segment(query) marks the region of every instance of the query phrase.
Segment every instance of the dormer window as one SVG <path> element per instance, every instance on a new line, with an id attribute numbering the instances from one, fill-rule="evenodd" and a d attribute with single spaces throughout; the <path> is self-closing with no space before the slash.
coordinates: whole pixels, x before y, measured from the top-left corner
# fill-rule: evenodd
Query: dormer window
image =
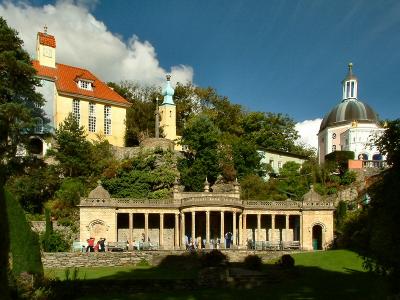
<path id="1" fill-rule="evenodd" d="M 92 82 L 80 79 L 78 82 L 78 86 L 79 88 L 92 91 L 93 90 L 92 83 Z"/>

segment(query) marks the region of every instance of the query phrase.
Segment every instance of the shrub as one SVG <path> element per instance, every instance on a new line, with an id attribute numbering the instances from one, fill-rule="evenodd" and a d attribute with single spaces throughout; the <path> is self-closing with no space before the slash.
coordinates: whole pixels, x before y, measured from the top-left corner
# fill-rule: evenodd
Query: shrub
<path id="1" fill-rule="evenodd" d="M 294 267 L 295 262 L 294 258 L 290 255 L 288 254 L 286 254 L 282 256 L 278 262 L 278 265 L 285 269 L 289 269 Z"/>
<path id="2" fill-rule="evenodd" d="M 68 178 L 63 181 L 59 190 L 55 194 L 57 199 L 61 200 L 63 204 L 67 207 L 71 207 L 76 205 L 79 204 L 80 197 L 84 194 L 85 189 L 83 184 L 79 179 L 73 178 Z"/>
<path id="3" fill-rule="evenodd" d="M 223 266 L 227 264 L 228 262 L 227 256 L 220 251 L 218 250 L 213 250 L 210 252 L 208 252 L 202 255 L 200 259 L 201 265 L 203 267 L 214 267 Z"/>
<path id="4" fill-rule="evenodd" d="M 54 231 L 49 234 L 46 233 L 41 236 L 41 241 L 42 247 L 45 252 L 64 252 L 69 251 L 70 245 L 68 240 L 64 238 L 62 234 L 57 231 Z"/>
<path id="5" fill-rule="evenodd" d="M 346 185 L 348 185 L 356 181 L 357 174 L 353 171 L 346 171 L 342 177 L 341 180 L 341 184 Z"/>
<path id="6" fill-rule="evenodd" d="M 248 255 L 244 260 L 245 269 L 246 268 L 252 270 L 260 270 L 262 266 L 262 260 L 259 256 L 255 255 Z"/>

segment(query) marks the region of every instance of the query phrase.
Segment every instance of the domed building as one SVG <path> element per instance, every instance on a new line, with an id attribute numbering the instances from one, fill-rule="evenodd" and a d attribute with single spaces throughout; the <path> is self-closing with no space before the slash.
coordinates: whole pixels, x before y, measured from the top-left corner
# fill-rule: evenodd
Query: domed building
<path id="1" fill-rule="evenodd" d="M 367 104 L 358 99 L 358 80 L 352 71 L 352 62 L 348 66 L 348 73 L 342 82 L 343 92 L 342 101 L 338 104 L 323 118 L 318 135 L 318 155 L 320 164 L 325 161 L 325 156 L 330 153 L 336 151 L 353 151 L 355 154 L 355 159 L 366 160 L 382 160 L 383 158 L 376 147 L 370 143 L 375 136 L 379 136 L 384 130 L 379 124 L 377 115 L 373 109 Z"/>

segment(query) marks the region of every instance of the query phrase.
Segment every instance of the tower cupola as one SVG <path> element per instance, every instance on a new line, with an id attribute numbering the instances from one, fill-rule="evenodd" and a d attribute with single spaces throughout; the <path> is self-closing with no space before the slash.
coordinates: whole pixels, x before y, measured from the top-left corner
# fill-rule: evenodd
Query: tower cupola
<path id="1" fill-rule="evenodd" d="M 47 26 L 44 26 L 44 32 L 38 32 L 37 36 L 36 51 L 36 57 L 40 65 L 43 66 L 54 68 L 56 67 L 56 41 L 54 36 L 47 33 Z"/>
<path id="2" fill-rule="evenodd" d="M 348 65 L 348 73 L 347 75 L 342 82 L 343 90 L 343 100 L 350 99 L 356 99 L 357 101 L 358 95 L 358 82 L 357 77 L 353 74 L 352 69 L 354 64 L 350 63 Z"/>
<path id="3" fill-rule="evenodd" d="M 163 104 L 169 104 L 174 105 L 173 97 L 174 93 L 174 89 L 171 86 L 170 81 L 171 75 L 168 74 L 166 77 L 167 80 L 165 88 L 162 91 L 162 93 L 164 97 L 162 105 Z"/>

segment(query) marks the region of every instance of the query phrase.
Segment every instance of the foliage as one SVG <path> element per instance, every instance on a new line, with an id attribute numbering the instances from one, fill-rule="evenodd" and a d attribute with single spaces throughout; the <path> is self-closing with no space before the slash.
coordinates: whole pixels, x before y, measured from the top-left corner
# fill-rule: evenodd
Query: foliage
<path id="1" fill-rule="evenodd" d="M 335 151 L 325 155 L 325 159 L 327 163 L 328 164 L 332 164 L 338 167 L 339 170 L 342 175 L 348 168 L 348 160 L 353 160 L 355 156 L 353 151 Z"/>
<path id="2" fill-rule="evenodd" d="M 295 152 L 297 148 L 295 143 L 299 136 L 295 128 L 295 122 L 289 116 L 282 114 L 255 112 L 250 112 L 244 116 L 242 124 L 244 134 L 256 143 L 260 147 L 267 149 L 271 149 L 289 152 Z"/>
<path id="3" fill-rule="evenodd" d="M 55 197 L 63 203 L 65 207 L 73 207 L 78 204 L 79 204 L 80 198 L 80 197 L 84 195 L 85 189 L 84 185 L 80 179 L 74 178 L 67 178 L 62 181 L 62 182 L 59 190 L 55 193 Z"/>
<path id="4" fill-rule="evenodd" d="M 38 79 L 35 76 L 35 71 L 31 63 L 28 53 L 22 48 L 23 42 L 18 36 L 17 32 L 8 26 L 4 18 L 0 16 L 0 221 L 0 238 L 2 245 L 0 248 L 0 287 L 3 299 L 9 299 L 7 266 L 9 265 L 10 235 L 15 234 L 14 229 L 9 225 L 9 221 L 15 224 L 22 224 L 25 219 L 18 220 L 12 219 L 8 220 L 7 212 L 10 213 L 10 209 L 7 209 L 6 200 L 6 196 L 4 193 L 4 185 L 9 175 L 30 161 L 29 157 L 16 157 L 18 146 L 28 145 L 29 139 L 28 133 L 32 132 L 40 117 L 46 124 L 41 107 L 44 101 L 42 96 L 34 89 L 40 84 Z M 34 249 L 27 259 L 27 267 L 32 268 L 28 265 L 34 260 L 30 259 L 37 253 Z M 15 214 L 11 218 L 22 218 L 21 214 Z M 16 250 L 16 254 L 22 254 L 20 250 Z M 20 269 L 17 262 L 17 270 Z M 28 235 L 29 240 L 33 238 Z M 25 268 L 21 263 L 20 267 Z M 9 202 L 14 204 L 14 200 Z M 19 248 L 14 246 L 14 249 Z"/>
<path id="5" fill-rule="evenodd" d="M 283 268 L 285 269 L 289 269 L 293 268 L 295 264 L 295 260 L 294 259 L 291 255 L 287 254 L 284 254 L 280 259 L 278 262 L 278 265 Z"/>
<path id="6" fill-rule="evenodd" d="M 368 189 L 368 193 L 371 198 L 370 204 L 360 211 L 351 215 L 344 225 L 342 241 L 344 245 L 348 245 L 354 249 L 365 258 L 365 265 L 368 269 L 387 275 L 390 280 L 392 286 L 398 293 L 400 285 L 400 258 L 398 254 L 400 251 L 400 234 L 397 223 L 400 218 L 400 191 L 397 187 L 400 180 L 399 162 L 400 150 L 398 142 L 400 139 L 400 131 L 399 129 L 400 119 L 387 123 L 389 124 L 386 130 L 378 140 L 377 144 L 379 151 L 387 156 L 391 164 L 391 168 L 381 173 L 378 178 Z"/>
<path id="7" fill-rule="evenodd" d="M 221 251 L 214 249 L 214 250 L 204 253 L 200 258 L 200 262 L 202 267 L 204 268 L 209 267 L 213 267 L 224 266 L 228 263 L 228 259 L 226 255 L 221 252 Z"/>
<path id="8" fill-rule="evenodd" d="M 249 255 L 245 257 L 244 262 L 245 268 L 249 269 L 250 270 L 261 270 L 262 266 L 262 258 L 257 255 Z"/>
<path id="9" fill-rule="evenodd" d="M 286 200 L 287 198 L 285 194 L 278 190 L 279 181 L 275 179 L 271 178 L 270 180 L 266 181 L 262 178 L 260 176 L 251 174 L 245 177 L 241 180 L 241 195 L 242 199 L 267 200 L 278 201 L 282 200 Z"/>
<path id="10" fill-rule="evenodd" d="M 71 112 L 64 121 L 59 126 L 55 133 L 55 149 L 49 149 L 48 154 L 49 156 L 53 156 L 59 163 L 64 175 L 71 177 L 81 176 L 90 174 L 90 167 L 92 163 L 90 148 L 90 142 L 86 140 L 86 135 L 84 127 L 79 125 L 79 124 Z"/>
<path id="11" fill-rule="evenodd" d="M 115 174 L 109 174 L 112 176 L 103 178 L 103 186 L 109 191 L 112 196 L 117 197 L 148 198 L 165 198 L 169 196 L 172 187 L 178 174 L 175 166 L 176 164 L 173 153 L 169 151 L 162 152 L 148 151 L 141 151 L 138 156 L 121 162 L 116 169 Z"/>
<path id="12" fill-rule="evenodd" d="M 389 165 L 394 169 L 398 170 L 400 167 L 400 119 L 397 119 L 392 121 L 387 121 L 387 125 L 384 134 L 377 138 L 374 143 L 378 148 L 382 154 L 386 156 L 386 160 Z"/>
<path id="13" fill-rule="evenodd" d="M 347 212 L 347 206 L 346 202 L 340 200 L 336 208 L 335 215 L 335 219 L 336 231 L 340 231 L 345 219 Z"/>
<path id="14" fill-rule="evenodd" d="M 305 193 L 309 190 L 309 180 L 305 174 L 300 174 L 301 165 L 295 162 L 288 161 L 284 164 L 281 169 L 278 179 L 279 179 L 277 188 L 280 192 L 284 193 L 287 197 L 296 200 L 300 200 Z"/>
<path id="15" fill-rule="evenodd" d="M 41 234 L 40 240 L 43 251 L 48 252 L 63 252 L 68 251 L 70 247 L 69 242 L 60 232 L 56 231 L 53 230 L 53 226 L 50 214 L 50 212 L 47 208 L 45 211 L 46 223 L 46 228 L 45 233 Z"/>
<path id="16" fill-rule="evenodd" d="M 355 172 L 347 170 L 343 175 L 340 180 L 340 183 L 343 185 L 348 185 L 356 181 L 357 176 Z"/>
<path id="17" fill-rule="evenodd" d="M 43 204 L 54 196 L 55 191 L 59 188 L 60 182 L 59 174 L 58 173 L 54 166 L 49 166 L 42 162 L 25 169 L 24 174 L 10 178 L 7 184 L 7 188 L 15 197 L 26 211 L 32 213 L 42 213 Z"/>
<path id="18" fill-rule="evenodd" d="M 7 205 L 8 218 L 10 223 L 10 247 L 12 258 L 12 270 L 13 274 L 17 275 L 24 272 L 41 276 L 43 273 L 39 243 L 37 234 L 31 231 L 31 229 L 25 218 L 23 210 L 18 203 L 10 193 L 6 191 L 5 198 Z"/>
<path id="19" fill-rule="evenodd" d="M 197 191 L 203 191 L 203 183 L 207 177 L 210 183 L 214 183 L 220 171 L 218 145 L 220 136 L 220 132 L 208 117 L 200 115 L 191 119 L 190 119 L 183 132 L 182 140 L 182 144 L 187 145 L 189 149 L 189 151 L 185 153 L 185 159 L 180 160 L 178 166 L 181 176 L 181 182 L 188 190 Z"/>

